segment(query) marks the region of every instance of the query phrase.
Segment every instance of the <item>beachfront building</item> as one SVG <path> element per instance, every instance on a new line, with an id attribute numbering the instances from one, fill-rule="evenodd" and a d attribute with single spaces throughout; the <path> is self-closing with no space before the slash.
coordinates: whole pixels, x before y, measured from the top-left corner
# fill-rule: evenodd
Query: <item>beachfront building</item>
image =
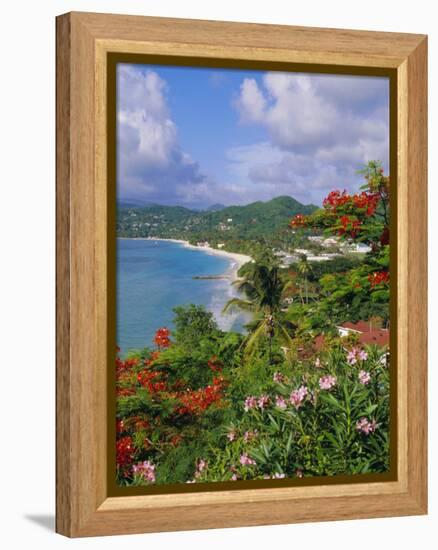
<path id="1" fill-rule="evenodd" d="M 329 237 L 329 238 L 324 239 L 321 243 L 322 246 L 326 248 L 328 248 L 339 245 L 338 239 L 333 237 Z"/>
<path id="2" fill-rule="evenodd" d="M 324 236 L 307 236 L 308 240 L 314 243 L 321 244 L 324 240 Z"/>
<path id="3" fill-rule="evenodd" d="M 371 251 L 371 247 L 363 243 L 356 243 L 352 251 L 355 252 L 365 254 L 363 253 L 367 253 Z"/>

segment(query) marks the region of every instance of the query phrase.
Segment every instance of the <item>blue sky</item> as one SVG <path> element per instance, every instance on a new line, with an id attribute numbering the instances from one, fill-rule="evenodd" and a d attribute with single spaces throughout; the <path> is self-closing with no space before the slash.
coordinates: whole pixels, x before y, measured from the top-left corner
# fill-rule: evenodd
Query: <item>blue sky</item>
<path id="1" fill-rule="evenodd" d="M 244 204 L 258 200 L 267 200 L 280 195 L 290 195 L 304 203 L 320 204 L 329 191 L 335 189 L 357 190 L 362 182 L 356 171 L 368 160 L 381 160 L 387 170 L 389 153 L 389 82 L 387 78 L 320 75 L 289 73 L 118 64 L 117 72 L 117 179 L 118 199 L 203 208 L 215 203 Z"/>

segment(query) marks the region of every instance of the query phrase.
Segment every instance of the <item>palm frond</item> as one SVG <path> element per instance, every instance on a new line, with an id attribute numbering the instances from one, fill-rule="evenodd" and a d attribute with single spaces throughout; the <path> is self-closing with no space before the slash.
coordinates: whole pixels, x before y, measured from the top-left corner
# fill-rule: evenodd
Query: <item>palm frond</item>
<path id="1" fill-rule="evenodd" d="M 255 311 L 255 306 L 251 301 L 238 298 L 231 298 L 225 305 L 221 313 L 232 313 L 236 312 L 240 310 L 251 312 Z"/>
<path id="2" fill-rule="evenodd" d="M 253 355 L 253 354 L 257 348 L 257 345 L 264 334 L 266 326 L 266 320 L 262 320 L 256 330 L 249 335 L 245 341 L 245 354 L 249 356 Z"/>
<path id="3" fill-rule="evenodd" d="M 278 327 L 280 332 L 282 336 L 285 340 L 288 345 L 291 346 L 293 345 L 293 340 L 292 338 L 287 331 L 284 325 L 280 323 L 279 322 Z"/>

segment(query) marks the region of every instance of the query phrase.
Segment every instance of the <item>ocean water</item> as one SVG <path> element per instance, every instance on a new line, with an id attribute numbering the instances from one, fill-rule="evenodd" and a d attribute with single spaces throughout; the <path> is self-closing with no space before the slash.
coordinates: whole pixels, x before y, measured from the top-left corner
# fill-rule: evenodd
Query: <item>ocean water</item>
<path id="1" fill-rule="evenodd" d="M 187 248 L 181 244 L 168 241 L 117 239 L 117 342 L 123 355 L 130 349 L 136 349 L 151 345 L 156 330 L 164 326 L 172 330 L 174 314 L 172 308 L 178 305 L 195 304 L 202 304 L 213 313 L 222 330 L 234 330 L 242 332 L 245 317 L 241 315 L 222 315 L 221 311 L 225 303 L 237 293 L 229 279 L 211 280 L 195 280 L 193 276 L 221 275 L 235 268 L 235 261 L 226 257 L 216 256 L 205 251 Z"/>

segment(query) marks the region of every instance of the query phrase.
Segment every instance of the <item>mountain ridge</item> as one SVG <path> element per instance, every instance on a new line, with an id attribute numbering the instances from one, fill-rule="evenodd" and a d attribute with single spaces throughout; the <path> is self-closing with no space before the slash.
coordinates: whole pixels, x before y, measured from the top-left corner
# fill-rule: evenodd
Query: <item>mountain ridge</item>
<path id="1" fill-rule="evenodd" d="M 117 236 L 122 237 L 153 237 L 185 239 L 191 242 L 206 241 L 214 243 L 237 241 L 245 241 L 270 240 L 287 231 L 289 220 L 297 214 L 310 214 L 319 208 L 311 204 L 304 205 L 291 196 L 283 195 L 267 201 L 257 201 L 244 205 L 227 206 L 220 210 L 210 210 L 198 211 L 181 206 L 175 206 L 155 205 L 125 209 L 119 209 L 117 217 Z"/>

